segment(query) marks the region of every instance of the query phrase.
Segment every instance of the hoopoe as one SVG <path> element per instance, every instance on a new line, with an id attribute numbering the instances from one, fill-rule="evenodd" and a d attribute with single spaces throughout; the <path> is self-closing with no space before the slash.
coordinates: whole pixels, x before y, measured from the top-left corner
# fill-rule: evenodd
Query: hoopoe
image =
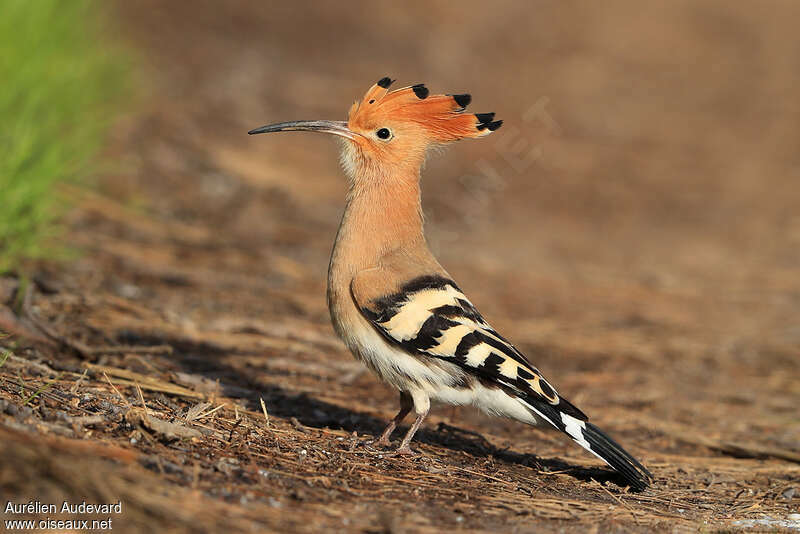
<path id="1" fill-rule="evenodd" d="M 389 92 L 392 80 L 385 76 L 349 109 L 348 121 L 296 121 L 273 124 L 250 130 L 249 134 L 290 131 L 316 131 L 342 137 L 341 161 L 349 179 L 345 208 L 329 263 L 327 299 L 333 326 L 351 352 L 383 380 L 400 391 L 400 409 L 376 443 L 386 446 L 394 429 L 413 408 L 416 418 L 396 452 L 400 454 L 412 454 L 409 444 L 428 413 L 432 401 L 460 405 L 473 405 L 490 414 L 507 417 L 531 425 L 546 421 L 619 472 L 633 489 L 645 489 L 653 478 L 647 469 L 589 420 L 586 415 L 560 395 L 528 359 L 486 321 L 431 253 L 424 238 L 420 188 L 420 173 L 428 148 L 458 140 L 488 136 L 503 124 L 490 113 L 464 113 L 471 100 L 470 94 L 432 95 L 422 83 Z"/>

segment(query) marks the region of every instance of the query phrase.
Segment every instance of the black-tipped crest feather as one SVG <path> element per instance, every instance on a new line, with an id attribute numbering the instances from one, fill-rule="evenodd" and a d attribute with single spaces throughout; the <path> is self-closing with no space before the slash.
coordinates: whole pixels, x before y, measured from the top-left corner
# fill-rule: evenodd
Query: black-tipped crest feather
<path id="1" fill-rule="evenodd" d="M 424 100 L 429 96 L 429 89 L 423 84 L 417 84 L 411 87 L 413 91 L 418 98 Z"/>
<path id="2" fill-rule="evenodd" d="M 501 120 L 496 121 L 480 124 L 477 127 L 478 130 L 482 130 L 487 129 L 491 131 L 495 131 L 501 127 L 504 121 Z"/>
<path id="3" fill-rule="evenodd" d="M 456 103 L 462 108 L 466 108 L 471 102 L 472 98 L 470 94 L 457 94 L 452 96 Z"/>

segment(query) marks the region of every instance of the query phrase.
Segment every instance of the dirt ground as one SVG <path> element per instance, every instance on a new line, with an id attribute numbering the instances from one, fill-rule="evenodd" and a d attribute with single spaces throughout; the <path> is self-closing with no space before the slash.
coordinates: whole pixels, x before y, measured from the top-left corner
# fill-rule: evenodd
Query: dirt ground
<path id="1" fill-rule="evenodd" d="M 77 202 L 67 238 L 85 253 L 72 263 L 43 265 L 27 288 L 12 278 L 0 279 L 0 330 L 14 334 L 0 343 L 14 351 L 0 368 L 0 487 L 6 502 L 123 502 L 113 528 L 127 532 L 273 531 L 278 532 L 665 532 L 794 531 L 800 525 L 800 362 L 800 99 L 800 47 L 795 35 L 800 6 L 794 2 L 561 3 L 553 2 L 366 3 L 162 2 L 119 2 L 115 28 L 139 53 L 142 93 L 114 128 L 98 192 L 67 191 Z M 350 103 L 384 74 L 442 92 L 472 92 L 475 112 L 496 111 L 506 126 L 489 140 L 460 143 L 429 162 L 424 175 L 424 201 L 431 247 L 486 317 L 532 359 L 558 389 L 646 464 L 657 479 L 649 491 L 627 492 L 613 474 L 562 436 L 459 408 L 435 408 L 419 436 L 413 458 L 395 457 L 371 443 L 396 410 L 396 395 L 353 360 L 331 331 L 324 295 L 327 261 L 345 195 L 335 144 L 322 136 L 289 134 L 248 138 L 247 129 L 289 119 L 343 118 Z"/>

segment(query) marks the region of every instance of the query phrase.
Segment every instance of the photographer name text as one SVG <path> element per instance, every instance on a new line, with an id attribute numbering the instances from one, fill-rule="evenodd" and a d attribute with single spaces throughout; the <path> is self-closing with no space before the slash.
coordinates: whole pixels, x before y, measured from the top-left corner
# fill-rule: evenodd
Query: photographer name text
<path id="1" fill-rule="evenodd" d="M 32 500 L 24 503 L 16 503 L 12 501 L 7 501 L 4 511 L 7 514 L 39 514 L 48 513 L 93 514 L 122 514 L 122 505 L 121 501 L 114 503 L 92 504 L 85 501 L 78 503 L 71 503 L 67 501 L 63 501 L 60 505 Z"/>

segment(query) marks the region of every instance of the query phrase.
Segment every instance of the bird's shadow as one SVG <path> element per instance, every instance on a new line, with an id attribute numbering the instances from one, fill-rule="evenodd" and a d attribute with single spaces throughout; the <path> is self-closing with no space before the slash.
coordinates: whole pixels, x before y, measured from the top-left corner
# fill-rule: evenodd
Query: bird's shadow
<path id="1" fill-rule="evenodd" d="M 593 480 L 603 483 L 609 480 L 622 487 L 627 485 L 622 477 L 612 470 L 574 465 L 555 458 L 544 458 L 531 454 L 515 452 L 506 448 L 498 448 L 478 433 L 441 422 L 434 428 L 423 428 L 414 436 L 417 442 L 465 453 L 476 458 L 493 458 L 500 461 L 524 466 L 545 472 L 559 472 L 585 482 Z M 294 418 L 306 427 L 338 429 L 361 434 L 372 434 L 377 439 L 389 421 L 326 402 L 304 393 L 297 395 L 289 393 L 275 386 L 261 386 L 263 392 L 270 397 L 270 413 L 283 418 Z M 407 430 L 408 426 L 400 426 L 395 432 L 395 440 Z M 253 409 L 260 409 L 256 400 L 249 399 Z"/>
<path id="2" fill-rule="evenodd" d="M 169 360 L 187 373 L 199 375 L 220 383 L 222 395 L 247 401 L 247 408 L 260 411 L 260 400 L 264 399 L 268 406 L 270 415 L 285 419 L 295 419 L 304 427 L 338 429 L 361 434 L 372 434 L 377 438 L 389 421 L 374 416 L 323 401 L 305 393 L 293 393 L 273 384 L 265 384 L 243 374 L 241 370 L 226 364 L 218 356 L 232 352 L 208 345 L 192 343 L 182 339 L 146 338 L 138 334 L 127 333 L 122 335 L 122 341 L 129 344 L 169 343 L 175 350 Z M 491 458 L 512 464 L 521 465 L 545 472 L 557 472 L 585 482 L 593 480 L 600 482 L 612 481 L 622 487 L 626 486 L 623 478 L 613 470 L 573 465 L 558 459 L 541 457 L 496 447 L 478 433 L 440 422 L 435 429 L 423 428 L 416 434 L 415 441 L 468 454 L 477 458 Z M 394 435 L 401 435 L 408 427 L 399 427 Z"/>

